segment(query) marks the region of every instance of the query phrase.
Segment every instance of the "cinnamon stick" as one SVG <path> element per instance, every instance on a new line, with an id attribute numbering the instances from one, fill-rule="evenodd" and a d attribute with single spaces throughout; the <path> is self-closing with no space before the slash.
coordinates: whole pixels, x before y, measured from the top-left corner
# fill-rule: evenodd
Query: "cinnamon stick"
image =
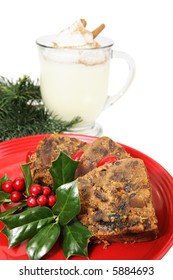
<path id="1" fill-rule="evenodd" d="M 86 27 L 87 23 L 85 19 L 80 19 L 84 27 Z"/>
<path id="2" fill-rule="evenodd" d="M 105 28 L 105 24 L 102 24 L 94 30 L 92 31 L 93 37 L 93 39 L 97 37 L 100 32 Z"/>

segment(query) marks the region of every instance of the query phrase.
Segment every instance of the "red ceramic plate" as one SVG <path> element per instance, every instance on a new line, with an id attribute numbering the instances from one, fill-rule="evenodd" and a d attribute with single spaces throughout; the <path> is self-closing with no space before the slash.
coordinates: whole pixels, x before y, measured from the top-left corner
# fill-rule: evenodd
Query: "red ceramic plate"
<path id="1" fill-rule="evenodd" d="M 108 249 L 103 248 L 103 244 L 97 245 L 89 245 L 89 258 L 92 260 L 157 260 L 162 258 L 172 246 L 173 242 L 173 178 L 165 169 L 152 159 L 146 155 L 125 145 L 123 145 L 127 151 L 131 154 L 131 156 L 143 159 L 147 167 L 153 190 L 153 199 L 157 217 L 158 217 L 160 234 L 159 238 L 153 241 L 134 244 L 126 244 L 114 243 L 106 248 Z M 0 179 L 5 173 L 12 179 L 21 174 L 20 164 L 25 163 L 27 152 L 35 149 L 38 143 L 46 135 L 39 135 L 35 136 L 31 136 L 7 141 L 0 143 Z M 26 242 L 23 243 L 13 248 L 8 248 L 8 239 L 0 232 L 0 260 L 15 259 L 28 259 L 26 252 Z M 45 259 L 60 260 L 64 259 L 63 253 L 58 242 L 46 256 Z M 89 142 L 89 143 L 96 139 L 95 137 L 80 135 L 75 135 L 76 138 Z M 72 259 L 85 259 L 83 258 L 75 257 Z M 0 229 L 4 228 L 1 221 Z M 0 211 L 4 211 L 2 204 Z"/>

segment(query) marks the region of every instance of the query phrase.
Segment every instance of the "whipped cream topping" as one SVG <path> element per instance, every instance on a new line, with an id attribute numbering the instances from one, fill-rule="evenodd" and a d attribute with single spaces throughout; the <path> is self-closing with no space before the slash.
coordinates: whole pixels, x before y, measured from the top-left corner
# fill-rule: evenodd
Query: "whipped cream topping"
<path id="1" fill-rule="evenodd" d="M 47 62 L 47 60 L 54 62 L 61 63 L 74 63 L 88 65 L 95 65 L 99 64 L 104 63 L 109 60 L 109 56 L 110 56 L 108 51 L 100 49 L 101 48 L 87 49 L 80 49 L 80 50 L 72 48 L 52 48 L 48 48 L 44 50 L 42 54 L 44 58 Z"/>
<path id="2" fill-rule="evenodd" d="M 108 42 L 104 42 L 104 37 L 97 36 L 105 26 L 103 24 L 91 32 L 85 29 L 87 22 L 83 19 L 81 19 L 76 21 L 69 27 L 65 29 L 59 33 L 54 35 L 44 36 L 38 39 L 37 43 L 40 47 L 40 52 L 42 55 L 42 59 L 46 61 L 51 61 L 54 63 L 74 63 L 86 65 L 97 65 L 109 61 L 110 55 L 110 49 L 106 47 Z M 97 42 L 95 39 L 97 37 Z"/>
<path id="3" fill-rule="evenodd" d="M 54 47 L 73 48 L 95 48 L 99 47 L 99 44 L 94 39 L 93 33 L 87 30 L 84 25 L 86 25 L 81 21 L 83 20 L 77 20 L 69 27 L 63 30 L 59 33 L 57 35 L 53 44 Z"/>

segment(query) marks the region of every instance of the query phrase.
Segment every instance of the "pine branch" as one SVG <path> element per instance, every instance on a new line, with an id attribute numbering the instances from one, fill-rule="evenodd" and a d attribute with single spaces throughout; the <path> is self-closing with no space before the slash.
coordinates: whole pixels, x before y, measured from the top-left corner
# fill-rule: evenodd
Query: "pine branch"
<path id="1" fill-rule="evenodd" d="M 75 118 L 69 122 L 64 121 L 60 118 L 56 118 L 51 115 L 45 108 L 42 101 L 41 97 L 40 88 L 38 82 L 34 83 L 28 76 L 23 76 L 25 77 L 20 78 L 15 82 L 11 81 L 6 78 L 0 76 L 0 141 L 4 141 L 13 138 L 25 136 L 46 133 L 61 132 L 66 131 L 74 125 L 81 121 L 80 117 Z"/>

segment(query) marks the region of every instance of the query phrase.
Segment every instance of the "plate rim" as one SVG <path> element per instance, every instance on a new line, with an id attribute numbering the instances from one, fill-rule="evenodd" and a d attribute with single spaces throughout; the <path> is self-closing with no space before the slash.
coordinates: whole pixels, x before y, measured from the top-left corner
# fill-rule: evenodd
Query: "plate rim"
<path id="1" fill-rule="evenodd" d="M 0 143 L 0 152 L 1 154 L 1 149 L 6 148 L 10 145 L 14 146 L 13 145 L 18 142 L 24 142 L 31 139 L 31 138 L 35 140 L 34 142 L 34 146 L 36 147 L 40 141 L 46 137 L 48 137 L 52 134 L 50 133 L 48 134 L 41 134 L 25 136 L 17 138 L 11 139 L 1 142 Z M 125 149 L 134 151 L 134 153 L 136 153 L 143 158 L 145 158 L 154 164 L 166 175 L 173 187 L 173 178 L 171 174 L 159 163 L 153 159 L 149 156 L 142 152 L 134 148 L 122 143 L 116 142 L 118 143 L 124 147 Z M 154 260 L 161 259 L 167 253 L 172 246 L 173 244 L 173 232 L 172 230 L 172 235 L 170 235 L 170 238 L 165 243 L 163 248 L 159 252 L 159 257 L 152 258 L 150 258 Z M 75 134 L 67 133 L 63 134 L 61 133 L 57 133 L 60 135 L 78 138 L 79 139 L 83 141 L 86 141 L 91 142 L 98 138 L 97 136 L 92 136 L 81 134 Z M 8 149 L 6 149 L 6 157 L 8 154 Z M 173 205 L 172 208 L 173 210 Z"/>

